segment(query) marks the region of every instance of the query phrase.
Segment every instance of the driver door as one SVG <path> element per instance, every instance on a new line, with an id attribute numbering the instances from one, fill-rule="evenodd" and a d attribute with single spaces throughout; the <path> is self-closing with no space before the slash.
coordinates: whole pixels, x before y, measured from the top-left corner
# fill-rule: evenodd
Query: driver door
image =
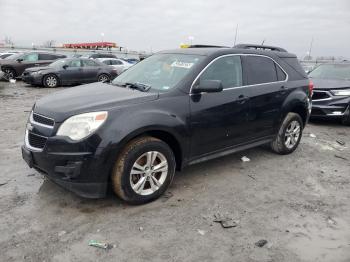
<path id="1" fill-rule="evenodd" d="M 77 60 L 71 60 L 66 64 L 67 66 L 66 68 L 62 68 L 60 74 L 62 83 L 68 84 L 75 83 L 80 83 L 84 82 L 84 75 L 82 67 L 81 60 L 79 59 L 75 59 Z"/>
<path id="2" fill-rule="evenodd" d="M 249 95 L 248 90 L 242 86 L 242 72 L 241 57 L 237 55 L 229 55 L 214 59 L 211 63 L 200 76 L 194 84 L 199 84 L 201 80 L 221 80 L 223 87 L 223 92 L 209 93 L 191 94 L 190 99 L 191 121 L 191 129 L 192 133 L 191 144 L 191 154 L 194 158 L 219 151 L 241 143 L 246 139 L 246 128 L 248 120 L 249 108 Z"/>

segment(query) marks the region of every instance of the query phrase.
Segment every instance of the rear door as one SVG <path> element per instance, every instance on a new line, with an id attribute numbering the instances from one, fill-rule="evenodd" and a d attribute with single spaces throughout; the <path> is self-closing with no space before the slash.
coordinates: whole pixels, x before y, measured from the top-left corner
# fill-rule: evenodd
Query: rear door
<path id="1" fill-rule="evenodd" d="M 286 85 L 287 75 L 279 65 L 272 59 L 266 56 L 256 55 L 245 55 L 243 58 L 243 67 L 245 79 L 245 83 L 250 91 L 250 109 L 248 130 L 250 139 L 256 139 L 268 136 L 274 133 L 274 127 L 279 115 L 283 102 L 288 94 Z"/>
<path id="2" fill-rule="evenodd" d="M 193 157 L 215 152 L 243 142 L 246 138 L 246 125 L 248 120 L 249 108 L 249 95 L 246 88 L 242 86 L 242 68 L 240 55 L 226 55 L 212 61 L 199 77 L 194 84 L 195 85 L 204 80 L 221 80 L 224 89 L 222 92 L 214 93 L 191 94 L 190 100 L 192 137 L 191 142 L 191 153 Z"/>
<path id="3" fill-rule="evenodd" d="M 98 75 L 102 67 L 102 65 L 91 59 L 84 59 L 82 61 L 84 76 L 84 80 L 87 82 L 96 82 L 98 77 Z"/>
<path id="4" fill-rule="evenodd" d="M 57 59 L 57 56 L 51 54 L 41 53 L 39 55 L 39 59 L 38 64 L 40 64 L 40 66 L 44 66 L 49 64 L 53 62 L 53 61 Z"/>

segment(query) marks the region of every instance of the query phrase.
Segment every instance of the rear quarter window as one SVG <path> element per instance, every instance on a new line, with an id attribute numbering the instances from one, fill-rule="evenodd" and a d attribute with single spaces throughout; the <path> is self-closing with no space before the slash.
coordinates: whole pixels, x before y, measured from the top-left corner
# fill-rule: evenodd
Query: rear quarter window
<path id="1" fill-rule="evenodd" d="M 278 79 L 275 62 L 271 59 L 266 57 L 260 56 L 247 56 L 243 59 L 245 59 L 245 71 L 247 78 L 247 84 L 250 85 L 267 83 L 279 81 Z M 279 77 L 283 77 L 282 75 Z"/>

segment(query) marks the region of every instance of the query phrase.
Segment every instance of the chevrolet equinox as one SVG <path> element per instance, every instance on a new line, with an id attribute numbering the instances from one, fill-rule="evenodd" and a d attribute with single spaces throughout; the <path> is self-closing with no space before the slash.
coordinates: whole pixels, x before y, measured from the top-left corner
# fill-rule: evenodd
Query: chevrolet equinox
<path id="1" fill-rule="evenodd" d="M 240 45 L 233 48 L 190 48 L 159 52 L 137 64 L 117 77 L 112 83 L 94 83 L 57 92 L 42 98 L 35 103 L 30 114 L 26 128 L 22 156 L 29 166 L 34 168 L 58 184 L 84 197 L 96 198 L 105 196 L 109 184 L 120 198 L 132 204 L 142 204 L 158 198 L 169 186 L 176 171 L 187 166 L 249 148 L 267 144 L 278 154 L 290 154 L 296 149 L 300 141 L 303 129 L 308 120 L 311 108 L 312 84 L 298 62 L 296 56 L 281 48 L 249 45 Z"/>

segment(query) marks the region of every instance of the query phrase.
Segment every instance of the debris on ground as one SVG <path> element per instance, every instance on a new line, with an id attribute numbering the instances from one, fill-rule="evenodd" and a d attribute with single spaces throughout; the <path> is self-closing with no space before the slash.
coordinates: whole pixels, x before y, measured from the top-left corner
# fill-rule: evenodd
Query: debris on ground
<path id="1" fill-rule="evenodd" d="M 33 173 L 31 174 L 26 175 L 29 177 L 34 176 L 36 175 Z"/>
<path id="2" fill-rule="evenodd" d="M 340 145 L 344 146 L 345 144 L 346 143 L 342 140 L 336 140 L 336 142 Z"/>
<path id="3" fill-rule="evenodd" d="M 244 156 L 241 158 L 242 163 L 243 162 L 249 162 L 250 160 L 248 157 Z"/>
<path id="4" fill-rule="evenodd" d="M 249 175 L 248 173 L 248 177 L 253 178 L 251 179 L 256 180 L 256 179 L 253 175 Z"/>
<path id="5" fill-rule="evenodd" d="M 4 185 L 8 184 L 9 181 L 1 183 L 0 182 L 0 186 L 4 186 Z"/>
<path id="6" fill-rule="evenodd" d="M 64 231 L 60 231 L 58 234 L 59 237 L 61 237 L 66 234 L 66 231 L 62 230 Z"/>
<path id="7" fill-rule="evenodd" d="M 316 135 L 311 133 L 310 134 L 309 136 L 312 138 L 316 138 Z"/>
<path id="8" fill-rule="evenodd" d="M 162 202 L 166 202 L 168 200 L 172 197 L 173 197 L 173 196 L 172 192 L 169 191 L 168 193 L 168 191 L 164 193 L 162 197 Z"/>
<path id="9" fill-rule="evenodd" d="M 107 243 L 94 240 L 90 240 L 88 244 L 90 246 L 96 247 L 104 249 L 110 249 L 112 246 Z"/>
<path id="10" fill-rule="evenodd" d="M 344 160 L 348 160 L 348 159 L 340 155 L 335 155 L 336 158 L 339 158 Z"/>
<path id="11" fill-rule="evenodd" d="M 139 231 L 141 232 L 145 229 L 143 227 L 139 227 Z"/>
<path id="12" fill-rule="evenodd" d="M 223 216 L 220 214 L 216 214 L 214 215 L 215 219 L 214 218 L 213 222 L 220 223 L 223 228 L 230 228 L 238 226 L 239 222 L 239 220 L 234 220 L 233 218 L 225 216 Z"/>
<path id="13" fill-rule="evenodd" d="M 336 221 L 330 217 L 327 218 L 327 223 L 331 225 L 336 225 Z"/>
<path id="14" fill-rule="evenodd" d="M 9 82 L 14 84 L 15 82 L 16 84 L 16 79 L 10 79 Z"/>
<path id="15" fill-rule="evenodd" d="M 204 236 L 206 232 L 203 230 L 199 230 L 198 228 L 197 232 L 201 235 Z"/>
<path id="16" fill-rule="evenodd" d="M 263 239 L 262 239 L 258 241 L 254 244 L 258 247 L 262 247 L 264 246 L 269 242 L 267 240 Z"/>

